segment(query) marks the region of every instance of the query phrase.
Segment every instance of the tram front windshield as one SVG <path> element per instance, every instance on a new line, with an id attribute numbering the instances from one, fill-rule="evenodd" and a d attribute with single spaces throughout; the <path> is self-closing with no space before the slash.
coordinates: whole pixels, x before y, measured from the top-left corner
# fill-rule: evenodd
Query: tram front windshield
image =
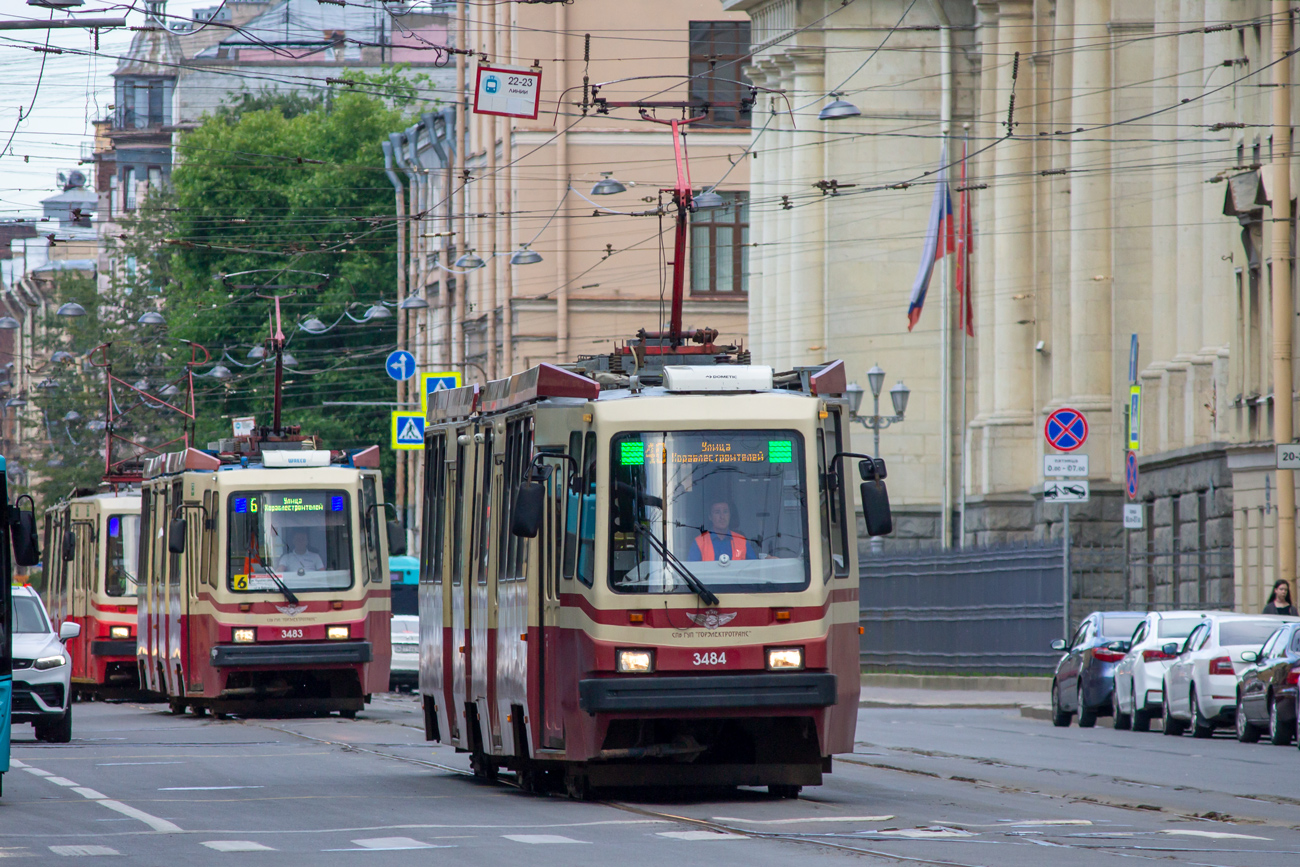
<path id="1" fill-rule="evenodd" d="M 285 490 L 268 492 L 235 492 L 228 497 L 227 512 L 229 531 L 228 562 L 228 588 L 236 592 L 277 592 L 277 579 L 291 591 L 319 591 L 348 589 L 353 583 L 351 553 L 349 496 L 346 492 L 335 490 Z"/>
<path id="2" fill-rule="evenodd" d="M 107 526 L 107 567 L 105 577 L 105 592 L 109 597 L 133 597 L 137 595 L 137 580 L 139 557 L 139 515 L 109 515 L 106 522 Z"/>
<path id="3" fill-rule="evenodd" d="M 613 590 L 631 593 L 692 593 L 683 573 L 687 571 L 713 592 L 765 592 L 796 591 L 808 586 L 807 515 L 803 438 L 793 430 L 629 432 L 613 437 L 611 452 L 610 579 Z"/>

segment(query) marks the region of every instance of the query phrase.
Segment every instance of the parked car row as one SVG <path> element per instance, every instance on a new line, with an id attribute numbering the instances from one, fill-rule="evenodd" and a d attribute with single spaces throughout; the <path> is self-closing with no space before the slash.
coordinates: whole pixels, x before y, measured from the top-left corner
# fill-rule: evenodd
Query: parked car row
<path id="1" fill-rule="evenodd" d="M 1256 742 L 1266 733 L 1273 744 L 1285 745 L 1297 738 L 1300 667 L 1300 618 L 1208 611 L 1134 612 L 1092 612 L 1081 624 L 1068 644 L 1063 640 L 1054 641 L 1051 648 L 1064 652 L 1052 680 L 1052 723 L 1063 728 L 1076 716 L 1080 727 L 1092 727 L 1100 716 L 1110 716 L 1114 728 L 1149 732 L 1153 719 L 1161 719 L 1165 735 L 1178 736 L 1190 729 L 1194 737 L 1209 738 L 1217 728 L 1234 727 L 1239 741 Z"/>

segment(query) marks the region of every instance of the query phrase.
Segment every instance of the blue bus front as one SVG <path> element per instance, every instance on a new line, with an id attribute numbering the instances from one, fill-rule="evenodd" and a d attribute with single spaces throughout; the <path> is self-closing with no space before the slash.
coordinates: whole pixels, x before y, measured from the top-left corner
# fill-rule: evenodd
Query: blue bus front
<path id="1" fill-rule="evenodd" d="M 3 794 L 3 774 L 9 771 L 12 721 L 11 716 L 12 681 L 12 568 L 10 557 L 8 522 L 0 519 L 0 794 Z M 0 517 L 8 517 L 8 498 L 5 457 L 0 456 L 0 503 L 4 504 L 0 511 Z"/>

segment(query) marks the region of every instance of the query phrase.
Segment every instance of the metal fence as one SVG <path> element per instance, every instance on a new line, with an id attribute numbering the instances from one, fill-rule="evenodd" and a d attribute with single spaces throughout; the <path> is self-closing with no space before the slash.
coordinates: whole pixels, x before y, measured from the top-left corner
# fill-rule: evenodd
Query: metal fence
<path id="1" fill-rule="evenodd" d="M 1051 670 L 1058 656 L 1048 645 L 1062 634 L 1063 549 L 1060 545 L 1028 547 L 922 551 L 898 555 L 866 557 L 861 560 L 860 624 L 863 628 L 859 657 L 864 671 L 894 671 L 958 673 L 1038 674 Z"/>
<path id="2" fill-rule="evenodd" d="M 1063 637 L 1063 548 L 1059 543 L 1038 546 L 925 550 L 861 558 L 860 625 L 864 628 L 859 657 L 864 671 L 1031 674 L 1050 673 L 1060 655 L 1048 649 L 1052 640 Z M 1213 547 L 1170 550 L 1135 532 L 1119 546 L 1073 545 L 1071 553 L 1070 615 L 1071 632 L 1086 615 L 1097 610 L 1148 610 L 1231 609 L 1233 605 L 1233 548 Z"/>

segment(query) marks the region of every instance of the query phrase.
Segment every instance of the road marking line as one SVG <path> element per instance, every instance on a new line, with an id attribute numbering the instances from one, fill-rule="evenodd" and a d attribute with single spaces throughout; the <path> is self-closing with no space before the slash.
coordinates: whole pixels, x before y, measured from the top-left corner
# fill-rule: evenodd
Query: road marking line
<path id="1" fill-rule="evenodd" d="M 811 817 L 792 819 L 773 819 L 767 820 L 730 817 L 712 817 L 712 821 L 723 822 L 738 822 L 757 825 L 770 825 L 801 824 L 807 822 L 834 823 L 847 822 L 879 822 L 886 821 L 896 818 L 892 815 L 879 815 L 877 816 L 820 817 Z"/>
<path id="2" fill-rule="evenodd" d="M 181 828 L 170 821 L 153 816 L 143 811 L 118 801 L 110 799 L 105 799 L 95 801 L 110 809 L 143 822 L 155 830 L 165 832 L 182 832 Z"/>
<path id="3" fill-rule="evenodd" d="M 703 830 L 695 831 L 657 832 L 656 836 L 686 841 L 710 841 L 733 840 L 745 840 L 750 838 L 744 835 Z"/>
<path id="4" fill-rule="evenodd" d="M 201 845 L 220 852 L 242 852 L 265 851 L 277 851 L 272 848 L 253 841 L 221 840 L 223 841 L 203 841 Z"/>
<path id="5" fill-rule="evenodd" d="M 353 840 L 350 842 L 365 849 L 378 850 L 403 850 L 436 848 L 432 845 L 409 837 L 385 837 Z"/>
<path id="6" fill-rule="evenodd" d="M 94 800 L 98 800 L 107 798 L 107 796 L 101 793 L 96 790 L 85 787 L 76 787 L 71 790 L 86 798 Z"/>
<path id="7" fill-rule="evenodd" d="M 506 839 L 516 842 L 528 844 L 589 844 L 589 842 L 576 840 L 559 835 L 539 834 L 532 835 L 528 834 L 508 834 L 502 836 Z"/>
<path id="8" fill-rule="evenodd" d="M 912 839 L 928 839 L 972 837 L 977 835 L 970 832 L 948 827 L 927 827 L 925 828 L 895 829 L 873 832 L 878 835 L 900 837 Z"/>
<path id="9" fill-rule="evenodd" d="M 19 768 L 25 768 L 28 766 L 26 764 L 18 760 L 11 758 L 10 763 L 12 767 Z"/>
<path id="10" fill-rule="evenodd" d="M 157 789 L 159 791 L 214 791 L 244 789 L 261 789 L 265 786 L 256 785 L 254 786 L 209 786 L 187 787 L 169 787 Z"/>
<path id="11" fill-rule="evenodd" d="M 39 777 L 49 778 L 55 776 L 51 773 L 31 766 L 24 766 L 22 770 Z"/>
<path id="12" fill-rule="evenodd" d="M 173 765 L 187 763 L 182 761 L 159 761 L 155 762 L 121 762 L 99 763 L 95 766 L 103 767 L 108 766 L 154 765 Z"/>
<path id="13" fill-rule="evenodd" d="M 64 777 L 54 776 L 48 776 L 44 778 L 48 781 L 64 787 L 74 787 L 80 785 L 77 783 Z"/>
<path id="14" fill-rule="evenodd" d="M 1159 832 L 1167 835 L 1186 836 L 1211 839 L 1230 839 L 1271 841 L 1272 838 L 1234 833 L 1176 829 L 1174 830 L 1163 830 Z"/>
<path id="15" fill-rule="evenodd" d="M 91 845 L 62 845 L 60 846 L 50 846 L 49 849 L 55 854 L 62 856 L 120 856 L 121 853 L 107 846 Z"/>

